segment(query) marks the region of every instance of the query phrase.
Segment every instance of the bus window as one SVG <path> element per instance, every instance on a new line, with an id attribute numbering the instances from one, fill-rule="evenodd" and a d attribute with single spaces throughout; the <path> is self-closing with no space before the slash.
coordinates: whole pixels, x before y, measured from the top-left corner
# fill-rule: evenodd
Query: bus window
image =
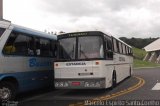
<path id="1" fill-rule="evenodd" d="M 108 37 L 106 40 L 106 50 L 111 51 L 112 51 L 112 43 L 111 38 Z"/>
<path id="2" fill-rule="evenodd" d="M 56 49 L 57 51 L 57 46 L 56 41 L 51 41 L 51 47 L 52 57 L 56 57 L 56 52 L 57 54 Z"/>
<path id="3" fill-rule="evenodd" d="M 107 38 L 106 43 L 106 58 L 109 59 L 113 59 L 113 55 L 112 46 L 112 42 L 110 38 Z"/>
<path id="4" fill-rule="evenodd" d="M 75 59 L 75 53 L 76 49 L 75 51 L 76 43 L 76 38 L 68 38 L 66 39 L 60 39 L 59 42 L 59 58 L 62 59 Z"/>
<path id="5" fill-rule="evenodd" d="M 12 32 L 8 40 L 7 41 L 7 42 L 4 47 L 3 52 L 4 54 L 13 55 L 34 55 L 33 46 L 33 41 L 32 37 L 23 35 L 24 34 L 20 34 L 13 32 Z"/>
<path id="6" fill-rule="evenodd" d="M 28 45 L 28 55 L 32 56 L 35 55 L 34 48 L 35 50 L 34 46 L 35 48 L 34 44 L 34 40 L 33 37 L 26 37 L 26 41 Z"/>
<path id="7" fill-rule="evenodd" d="M 31 39 L 27 36 L 25 36 L 21 34 L 19 34 L 15 40 L 14 43 L 15 51 L 15 55 L 28 55 L 28 41 L 26 40 Z"/>
<path id="8" fill-rule="evenodd" d="M 3 53 L 6 54 L 11 54 L 15 53 L 15 49 L 14 42 L 17 36 L 15 33 L 11 33 L 11 36 L 10 34 L 9 38 L 6 43 L 3 49 Z"/>
<path id="9" fill-rule="evenodd" d="M 118 52 L 117 43 L 116 44 L 116 39 L 113 39 L 114 51 L 114 52 Z"/>
<path id="10" fill-rule="evenodd" d="M 129 52 L 130 50 L 129 55 L 133 55 L 133 52 L 131 48 L 129 48 Z"/>
<path id="11" fill-rule="evenodd" d="M 39 56 L 40 56 L 41 53 L 40 48 L 40 39 L 39 38 L 35 38 L 35 47 L 36 55 Z"/>
<path id="12" fill-rule="evenodd" d="M 50 40 L 45 39 L 41 39 L 40 37 L 40 52 L 41 54 L 39 55 L 44 56 L 48 56 L 46 57 L 51 56 L 52 56 L 51 48 L 51 44 Z"/>
<path id="13" fill-rule="evenodd" d="M 128 56 L 128 47 L 126 46 L 125 45 L 126 49 L 126 53 Z"/>
<path id="14" fill-rule="evenodd" d="M 126 51 L 125 46 L 126 45 L 122 44 L 123 52 L 123 54 L 126 54 Z"/>
<path id="15" fill-rule="evenodd" d="M 122 45 L 120 41 L 119 44 L 119 52 L 122 53 Z"/>
<path id="16" fill-rule="evenodd" d="M 85 37 L 79 37 L 78 40 L 78 59 L 82 59 L 97 58 L 103 58 L 104 56 L 103 51 L 104 53 L 103 49 L 102 38 L 98 36 L 87 36 Z"/>

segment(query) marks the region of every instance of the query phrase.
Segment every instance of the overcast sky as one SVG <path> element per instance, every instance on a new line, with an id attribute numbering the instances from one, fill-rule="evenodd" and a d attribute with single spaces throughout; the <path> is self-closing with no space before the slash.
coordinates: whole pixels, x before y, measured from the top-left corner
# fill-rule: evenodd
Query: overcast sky
<path id="1" fill-rule="evenodd" d="M 44 31 L 45 29 L 49 31 L 57 31 L 72 32 L 79 31 L 98 30 L 106 32 L 111 34 L 117 37 L 125 36 L 126 37 L 160 37 L 160 0 L 4 0 L 4 18 L 8 20 L 12 21 L 12 23 L 28 27 L 39 30 Z"/>

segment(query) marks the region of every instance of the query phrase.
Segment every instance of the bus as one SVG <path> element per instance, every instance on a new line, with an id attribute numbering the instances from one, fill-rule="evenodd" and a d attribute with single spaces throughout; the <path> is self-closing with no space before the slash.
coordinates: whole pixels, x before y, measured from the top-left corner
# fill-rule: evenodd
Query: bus
<path id="1" fill-rule="evenodd" d="M 50 35 L 46 33 L 38 31 L 28 28 L 13 24 L 9 21 L 1 20 L 0 23 L 0 100 L 13 100 L 18 93 L 24 92 L 32 90 L 51 86 L 54 74 L 52 66 L 53 67 L 52 63 L 56 57 L 56 48 L 57 36 L 55 35 Z"/>
<path id="2" fill-rule="evenodd" d="M 109 35 L 99 31 L 87 31 L 85 32 L 80 32 L 61 34 L 63 35 L 58 35 L 57 54 L 57 59 L 55 63 L 54 61 L 54 75 L 55 79 L 54 80 L 54 84 L 56 89 L 99 89 L 114 88 L 117 84 L 118 83 L 124 79 L 131 76 L 132 74 L 132 65 L 133 61 L 132 52 L 132 47 L 122 41 L 121 40 Z"/>

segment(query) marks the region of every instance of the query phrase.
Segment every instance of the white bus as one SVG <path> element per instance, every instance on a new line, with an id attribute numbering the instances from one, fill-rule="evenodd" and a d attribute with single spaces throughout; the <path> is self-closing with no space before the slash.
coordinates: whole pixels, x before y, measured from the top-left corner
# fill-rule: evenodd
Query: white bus
<path id="1" fill-rule="evenodd" d="M 87 32 L 80 32 L 63 34 L 58 36 L 58 58 L 56 62 L 54 64 L 55 80 L 54 85 L 55 83 L 55 88 L 60 89 L 103 89 L 111 87 L 115 87 L 117 83 L 118 83 L 127 77 L 131 76 L 132 74 L 132 64 L 133 60 L 132 53 L 132 47 L 128 45 L 122 41 L 111 36 L 109 36 L 99 31 L 89 31 Z"/>
<path id="2" fill-rule="evenodd" d="M 57 36 L 55 35 L 50 35 L 42 32 L 27 28 L 21 26 L 15 25 L 8 21 L 1 20 L 0 23 L 0 100 L 10 100 L 14 99 L 17 93 L 23 92 L 39 88 L 51 86 L 51 83 L 54 75 L 52 63 L 56 56 L 55 55 L 56 44 L 57 40 Z"/>

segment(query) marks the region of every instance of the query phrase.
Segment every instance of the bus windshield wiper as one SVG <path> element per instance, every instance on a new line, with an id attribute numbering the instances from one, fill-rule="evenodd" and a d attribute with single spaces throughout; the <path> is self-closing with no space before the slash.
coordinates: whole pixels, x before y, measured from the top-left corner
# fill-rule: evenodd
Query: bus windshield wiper
<path id="1" fill-rule="evenodd" d="M 85 53 L 85 52 L 81 50 L 81 44 L 80 46 L 80 58 L 81 56 L 81 52 L 83 54 L 86 59 L 88 59 L 88 58 Z"/>
<path id="2" fill-rule="evenodd" d="M 74 45 L 73 43 L 72 55 L 73 58 L 74 55 Z"/>

